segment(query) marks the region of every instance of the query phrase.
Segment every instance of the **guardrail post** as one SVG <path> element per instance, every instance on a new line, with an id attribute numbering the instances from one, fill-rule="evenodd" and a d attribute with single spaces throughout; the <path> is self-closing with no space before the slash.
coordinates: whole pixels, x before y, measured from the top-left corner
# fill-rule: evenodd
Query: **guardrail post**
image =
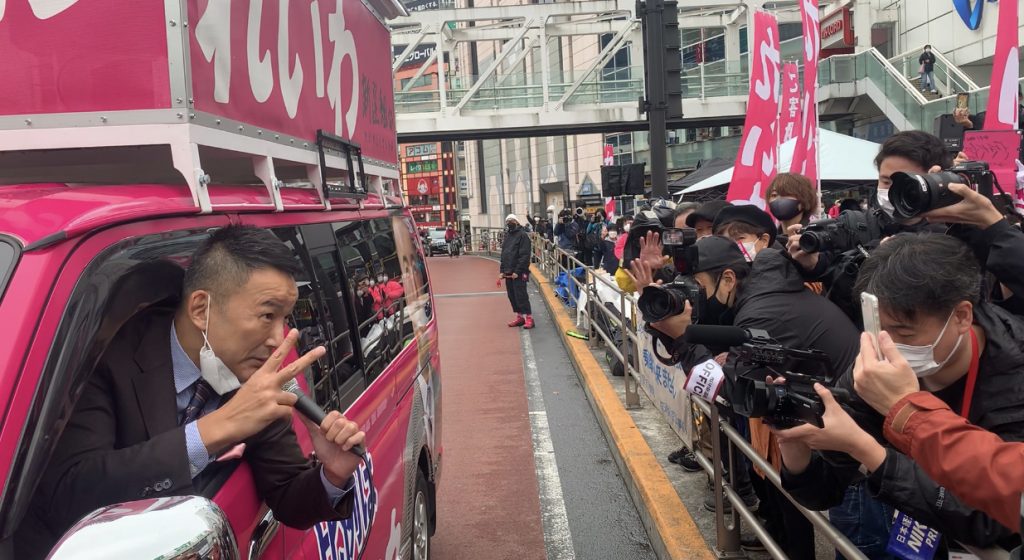
<path id="1" fill-rule="evenodd" d="M 620 325 L 622 338 L 621 351 L 624 374 L 623 379 L 625 398 L 625 405 L 627 409 L 637 409 L 642 407 L 639 395 L 639 383 L 633 376 L 635 369 L 635 364 L 638 360 L 639 350 L 636 340 L 634 328 L 635 321 L 632 320 L 632 314 L 626 312 L 626 295 L 625 291 L 620 291 Z"/>
<path id="2" fill-rule="evenodd" d="M 713 489 L 716 509 L 715 514 L 717 543 L 716 554 L 718 558 L 746 558 L 740 546 L 740 532 L 736 508 L 732 507 L 731 519 L 727 522 L 723 507 L 726 500 L 723 488 L 723 461 L 727 459 L 724 455 L 721 445 L 721 420 L 717 406 L 713 401 L 710 405 L 710 427 L 712 444 L 713 478 Z M 735 468 L 731 468 L 729 475 L 735 481 Z M 731 456 L 732 450 L 725 450 Z"/>
<path id="3" fill-rule="evenodd" d="M 595 323 L 597 314 L 601 312 L 596 310 L 597 306 L 602 305 L 597 294 L 596 275 L 593 269 L 585 266 L 584 271 L 588 298 L 586 310 L 584 315 L 587 322 L 588 345 L 592 350 L 600 345 L 600 336 L 598 333 L 598 329 Z"/>

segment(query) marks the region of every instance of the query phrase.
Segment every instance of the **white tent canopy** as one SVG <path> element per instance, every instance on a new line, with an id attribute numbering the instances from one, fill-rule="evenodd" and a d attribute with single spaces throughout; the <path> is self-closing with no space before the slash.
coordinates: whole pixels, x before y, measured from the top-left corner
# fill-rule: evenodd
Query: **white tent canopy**
<path id="1" fill-rule="evenodd" d="M 874 159 L 878 152 L 879 144 L 819 128 L 820 169 L 820 180 L 825 181 L 877 181 L 877 170 L 874 165 Z M 733 168 L 728 168 L 676 194 L 687 194 L 728 184 L 732 180 Z M 797 139 L 792 139 L 780 146 L 780 171 L 789 171 Z"/>

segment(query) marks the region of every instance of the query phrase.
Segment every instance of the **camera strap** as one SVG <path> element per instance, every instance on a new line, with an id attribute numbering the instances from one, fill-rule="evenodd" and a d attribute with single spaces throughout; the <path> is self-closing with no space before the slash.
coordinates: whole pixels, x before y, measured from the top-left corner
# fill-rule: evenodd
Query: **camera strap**
<path id="1" fill-rule="evenodd" d="M 970 330 L 971 346 L 972 351 L 971 362 L 968 373 L 960 414 L 963 418 L 967 419 L 972 402 L 976 382 L 979 371 L 980 363 L 979 347 L 976 335 L 972 326 Z"/>

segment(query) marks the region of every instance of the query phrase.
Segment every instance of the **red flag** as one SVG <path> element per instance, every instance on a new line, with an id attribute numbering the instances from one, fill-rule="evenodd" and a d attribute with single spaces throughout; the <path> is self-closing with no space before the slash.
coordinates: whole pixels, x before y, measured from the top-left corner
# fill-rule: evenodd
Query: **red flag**
<path id="1" fill-rule="evenodd" d="M 606 198 L 605 207 L 604 206 L 608 222 L 609 221 L 614 221 L 615 217 L 616 202 L 614 198 Z"/>
<path id="2" fill-rule="evenodd" d="M 999 14 L 991 80 L 991 85 L 984 130 L 1012 130 L 1018 128 L 1018 81 L 1020 76 L 1018 58 L 1019 43 L 1018 38 L 1018 3 L 1013 1 L 1003 1 L 998 4 Z"/>
<path id="3" fill-rule="evenodd" d="M 780 117 L 779 144 L 784 143 L 797 136 L 801 122 L 801 98 L 798 67 L 796 63 L 783 63 L 782 72 L 782 97 Z"/>
<path id="4" fill-rule="evenodd" d="M 780 87 L 780 59 L 778 25 L 776 17 L 759 9 L 754 15 L 753 49 L 750 66 L 751 74 L 744 133 L 736 160 L 727 198 L 731 202 L 753 204 L 764 210 L 766 204 L 764 195 L 768 185 L 775 176 L 778 151 L 776 132 L 778 119 Z"/>
<path id="5" fill-rule="evenodd" d="M 818 5 L 818 0 L 801 0 L 800 4 L 804 39 L 803 61 L 804 69 L 804 93 L 803 112 L 800 130 L 795 148 L 790 171 L 808 177 L 815 185 L 819 185 L 818 160 L 818 142 L 817 71 L 820 52 L 820 27 Z"/>

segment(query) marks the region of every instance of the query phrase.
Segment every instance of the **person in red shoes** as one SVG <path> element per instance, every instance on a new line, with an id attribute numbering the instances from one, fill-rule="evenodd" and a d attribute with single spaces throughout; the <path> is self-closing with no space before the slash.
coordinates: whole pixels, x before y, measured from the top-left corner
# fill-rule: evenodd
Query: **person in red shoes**
<path id="1" fill-rule="evenodd" d="M 504 239 L 500 263 L 500 272 L 499 281 L 504 278 L 509 299 L 516 316 L 515 320 L 509 323 L 509 327 L 522 327 L 530 330 L 534 325 L 527 288 L 532 249 L 532 243 L 529 235 L 521 225 L 516 215 L 510 214 L 506 219 L 507 232 Z"/>

